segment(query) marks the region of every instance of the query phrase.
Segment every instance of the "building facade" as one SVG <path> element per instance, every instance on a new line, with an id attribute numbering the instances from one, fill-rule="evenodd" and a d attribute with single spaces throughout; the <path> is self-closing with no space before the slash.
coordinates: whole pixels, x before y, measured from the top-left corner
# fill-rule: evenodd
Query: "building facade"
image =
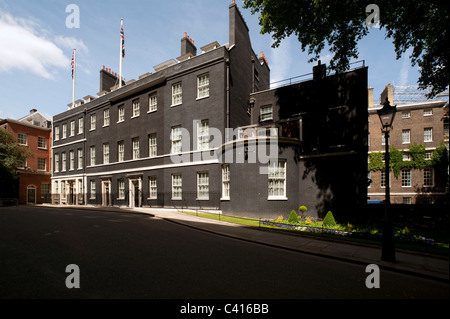
<path id="1" fill-rule="evenodd" d="M 216 159 L 203 159 L 212 149 L 208 140 L 210 129 L 224 132 L 226 127 L 236 127 L 250 124 L 247 112 L 247 104 L 249 93 L 260 85 L 268 85 L 270 71 L 266 62 L 254 53 L 249 39 L 248 28 L 236 5 L 229 5 L 229 43 L 222 45 L 216 42 L 203 46 L 199 55 L 193 40 L 186 35 L 181 40 L 181 55 L 175 60 L 169 60 L 154 67 L 156 72 L 145 74 L 135 81 L 129 81 L 121 88 L 117 88 L 117 77 L 107 69 L 100 70 L 100 92 L 96 98 L 88 97 L 69 110 L 55 116 L 53 120 L 54 140 L 53 152 L 54 156 L 53 191 L 55 203 L 129 206 L 134 207 L 188 206 L 197 205 L 203 207 L 218 208 L 220 204 L 221 188 L 221 170 Z M 189 162 L 179 160 L 180 155 L 193 157 Z M 217 142 L 224 143 L 225 135 Z"/>
<path id="2" fill-rule="evenodd" d="M 51 162 L 51 145 L 52 141 L 50 123 L 46 118 L 35 109 L 32 109 L 28 115 L 17 120 L 7 119 L 1 120 L 0 124 L 2 128 L 12 132 L 17 139 L 18 144 L 28 147 L 34 156 L 26 159 L 18 168 L 19 177 L 18 184 L 13 186 L 17 189 L 18 199 L 18 204 L 26 204 L 47 203 L 51 203 Z"/>
<path id="3" fill-rule="evenodd" d="M 389 148 L 398 150 L 401 157 L 397 161 L 400 168 L 397 176 L 392 170 L 390 177 L 390 190 L 391 202 L 395 204 L 433 204 L 444 203 L 448 192 L 447 183 L 444 174 L 440 174 L 433 165 L 433 158 L 435 150 L 445 145 L 447 152 L 449 147 L 448 132 L 448 101 L 428 101 L 396 104 L 397 111 L 389 138 Z M 381 131 L 381 125 L 377 112 L 382 106 L 369 103 L 369 151 L 369 160 L 375 161 L 378 153 L 384 162 L 385 146 L 385 140 L 384 135 Z M 385 200 L 385 173 L 383 169 L 373 169 L 368 172 L 371 182 L 368 189 L 368 195 L 371 200 Z M 393 96 L 394 86 L 388 84 L 382 94 L 381 100 L 388 98 L 391 105 L 395 104 Z M 414 162 L 425 161 L 418 167 Z M 396 160 L 391 158 L 391 165 Z"/>
<path id="4" fill-rule="evenodd" d="M 193 41 L 185 33 L 181 41 L 181 55 L 175 60 L 169 60 L 154 67 L 155 72 L 142 75 L 139 79 L 128 81 L 119 89 L 117 76 L 107 68 L 100 69 L 100 91 L 96 97 L 89 96 L 69 106 L 68 110 L 53 117 L 54 144 L 53 149 L 54 167 L 52 181 L 53 202 L 58 204 L 209 209 L 220 209 L 224 214 L 252 217 L 271 217 L 286 214 L 302 205 L 307 205 L 309 216 L 322 216 L 330 209 L 351 211 L 351 207 L 364 204 L 367 196 L 367 68 L 363 67 L 340 75 L 326 76 L 325 64 L 314 67 L 314 79 L 278 89 L 270 89 L 270 70 L 264 54 L 256 55 L 251 45 L 248 28 L 236 4 L 229 5 L 229 43 L 221 45 L 215 41 L 202 47 L 199 54 Z M 338 172 L 329 170 L 335 164 L 341 168 Z"/>

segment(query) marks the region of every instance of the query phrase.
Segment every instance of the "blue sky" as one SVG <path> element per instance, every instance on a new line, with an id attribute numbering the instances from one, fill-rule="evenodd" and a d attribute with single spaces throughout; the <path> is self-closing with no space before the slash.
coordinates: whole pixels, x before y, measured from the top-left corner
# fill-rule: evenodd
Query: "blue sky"
<path id="1" fill-rule="evenodd" d="M 185 31 L 194 40 L 199 53 L 201 47 L 214 41 L 224 44 L 228 43 L 228 7 L 232 0 L 192 0 L 188 1 L 172 0 L 157 1 L 153 0 L 106 1 L 94 0 L 43 0 L 39 1 L 25 0 L 0 0 L 0 109 L 0 118 L 17 119 L 28 114 L 30 109 L 35 108 L 49 118 L 67 109 L 67 105 L 72 102 L 71 58 L 73 48 L 77 48 L 76 81 L 75 99 L 97 94 L 99 90 L 99 71 L 103 65 L 119 73 L 119 43 L 120 19 L 124 19 L 126 54 L 123 64 L 123 75 L 126 80 L 135 79 L 146 72 L 154 72 L 153 66 L 180 55 L 180 41 Z M 419 75 L 417 67 L 412 68 L 407 54 L 397 61 L 391 39 L 385 39 L 385 31 L 372 28 L 369 35 L 359 42 L 359 60 L 364 60 L 369 69 L 369 83 L 373 88 L 376 100 L 386 84 L 405 85 L 416 85 Z M 308 57 L 294 36 L 284 40 L 279 48 L 270 48 L 273 41 L 270 35 L 261 35 L 257 16 L 242 8 L 242 0 L 235 0 L 248 25 L 253 49 L 257 55 L 263 51 L 271 70 L 271 82 L 311 73 L 313 64 L 307 63 Z M 67 28 L 66 19 L 71 13 L 65 10 L 69 4 L 78 5 L 80 12 L 80 28 Z M 321 59 L 324 64 L 331 58 L 329 52 L 323 50 Z M 382 8 L 380 14 L 382 20 Z"/>

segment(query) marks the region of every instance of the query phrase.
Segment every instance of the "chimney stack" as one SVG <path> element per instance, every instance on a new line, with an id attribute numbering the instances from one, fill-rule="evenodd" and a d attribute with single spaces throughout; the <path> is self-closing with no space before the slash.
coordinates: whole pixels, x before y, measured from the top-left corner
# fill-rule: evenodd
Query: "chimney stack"
<path id="1" fill-rule="evenodd" d="M 389 83 L 386 85 L 384 90 L 383 91 L 380 96 L 380 104 L 384 102 L 386 99 L 387 98 L 391 105 L 394 105 L 394 100 L 393 96 L 394 86 Z"/>
<path id="2" fill-rule="evenodd" d="M 191 54 L 192 56 L 196 56 L 197 52 L 197 49 L 195 45 L 194 44 L 194 40 L 193 40 L 188 36 L 186 32 L 184 32 L 184 36 L 181 40 L 181 56 L 188 55 L 186 54 Z"/>
<path id="3" fill-rule="evenodd" d="M 374 107 L 374 100 L 373 93 L 374 89 L 370 86 L 369 85 L 368 92 L 368 106 L 369 108 Z"/>
<path id="4" fill-rule="evenodd" d="M 321 64 L 321 62 L 322 61 L 318 60 L 318 65 L 313 67 L 313 79 L 314 81 L 318 80 L 322 80 L 326 78 L 326 64 Z"/>

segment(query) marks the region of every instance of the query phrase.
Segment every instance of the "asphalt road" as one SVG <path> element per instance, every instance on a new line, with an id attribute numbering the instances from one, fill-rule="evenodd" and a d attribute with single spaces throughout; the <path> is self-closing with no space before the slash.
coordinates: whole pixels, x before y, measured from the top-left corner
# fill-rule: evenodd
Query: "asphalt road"
<path id="1" fill-rule="evenodd" d="M 366 279 L 369 274 L 363 266 L 266 246 L 213 234 L 140 213 L 102 211 L 20 206 L 0 209 L 0 298 L 36 299 L 41 298 L 89 298 L 198 299 L 316 299 L 329 298 L 338 299 L 449 298 L 449 284 L 417 277 L 382 270 L 380 276 L 380 288 L 366 288 Z M 78 265 L 80 288 L 67 288 L 66 279 L 77 272 L 66 271 L 66 267 L 72 264 Z"/>

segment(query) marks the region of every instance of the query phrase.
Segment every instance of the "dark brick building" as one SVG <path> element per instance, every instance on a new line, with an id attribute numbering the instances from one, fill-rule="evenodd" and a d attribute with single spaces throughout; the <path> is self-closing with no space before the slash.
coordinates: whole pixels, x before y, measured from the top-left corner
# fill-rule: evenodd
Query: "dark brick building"
<path id="1" fill-rule="evenodd" d="M 105 67 L 100 72 L 100 91 L 96 97 L 88 96 L 53 118 L 54 142 L 53 201 L 57 203 L 138 207 L 179 207 L 218 209 L 229 215 L 272 217 L 287 213 L 305 204 L 311 216 L 320 215 L 327 209 L 343 209 L 362 204 L 367 195 L 367 68 L 361 68 L 341 75 L 325 76 L 325 65 L 315 68 L 315 79 L 298 84 L 269 90 L 270 70 L 264 54 L 256 55 L 251 45 L 248 28 L 235 3 L 229 5 L 229 44 L 220 44 L 215 41 L 198 49 L 186 33 L 182 39 L 180 56 L 155 66 L 155 72 L 142 75 L 139 79 L 128 81 L 119 89 L 117 76 Z M 330 170 L 333 164 L 339 167 L 338 172 Z"/>

